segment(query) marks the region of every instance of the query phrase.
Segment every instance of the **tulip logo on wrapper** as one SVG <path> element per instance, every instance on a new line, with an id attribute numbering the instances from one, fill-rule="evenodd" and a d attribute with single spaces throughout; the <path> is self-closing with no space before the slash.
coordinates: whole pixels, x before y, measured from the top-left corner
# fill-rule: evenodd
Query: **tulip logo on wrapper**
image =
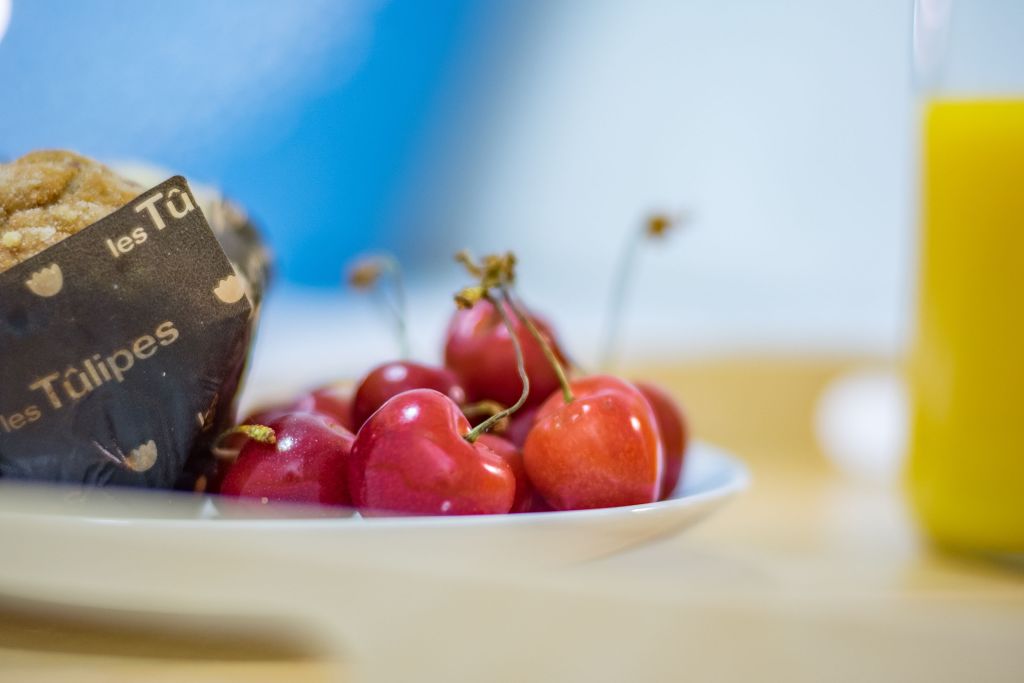
<path id="1" fill-rule="evenodd" d="M 62 290 L 64 281 L 62 272 L 59 266 L 54 263 L 38 271 L 34 272 L 25 284 L 32 293 L 40 297 L 47 298 L 55 296 Z"/>
<path id="2" fill-rule="evenodd" d="M 231 275 L 220 280 L 214 291 L 215 296 L 222 302 L 226 304 L 232 304 L 238 302 L 245 294 L 245 289 L 240 278 L 236 275 Z"/>
<path id="3" fill-rule="evenodd" d="M 155 463 L 158 456 L 158 450 L 154 441 L 150 440 L 136 448 L 131 450 L 125 460 L 128 467 L 134 471 L 143 472 L 151 468 Z"/>
<path id="4" fill-rule="evenodd" d="M 94 440 L 93 444 L 103 457 L 117 465 L 131 471 L 141 473 L 150 470 L 155 464 L 158 457 L 158 449 L 154 440 L 150 440 L 131 450 L 127 456 L 116 446 L 113 452 Z"/>

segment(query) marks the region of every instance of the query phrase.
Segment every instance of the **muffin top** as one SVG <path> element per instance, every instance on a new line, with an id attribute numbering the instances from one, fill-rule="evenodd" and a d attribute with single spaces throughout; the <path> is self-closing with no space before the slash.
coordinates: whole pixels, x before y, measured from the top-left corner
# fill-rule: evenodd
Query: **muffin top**
<path id="1" fill-rule="evenodd" d="M 145 189 L 124 179 L 102 164 L 69 151 L 34 151 L 9 163 L 0 164 L 0 273 L 8 269 L 105 217 L 136 197 Z"/>

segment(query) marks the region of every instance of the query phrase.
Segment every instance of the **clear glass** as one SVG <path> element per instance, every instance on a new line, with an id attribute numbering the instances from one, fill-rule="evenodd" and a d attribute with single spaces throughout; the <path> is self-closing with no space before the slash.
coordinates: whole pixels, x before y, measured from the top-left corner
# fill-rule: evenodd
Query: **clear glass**
<path id="1" fill-rule="evenodd" d="M 912 503 L 924 530 L 940 545 L 973 552 L 1024 555 L 1024 3 L 1020 0 L 918 0 L 915 9 L 913 59 L 921 94 L 920 241 L 916 332 L 908 366 L 913 412 L 907 479 Z"/>

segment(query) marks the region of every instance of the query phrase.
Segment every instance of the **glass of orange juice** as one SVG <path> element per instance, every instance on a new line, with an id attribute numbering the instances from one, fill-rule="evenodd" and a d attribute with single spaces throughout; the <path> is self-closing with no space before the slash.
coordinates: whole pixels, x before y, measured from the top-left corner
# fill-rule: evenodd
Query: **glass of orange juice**
<path id="1" fill-rule="evenodd" d="M 1013 0 L 918 0 L 915 9 L 915 67 L 925 86 L 922 102 L 922 161 L 920 173 L 920 249 L 916 329 L 908 369 L 913 411 L 907 478 L 913 507 L 928 536 L 941 546 L 966 551 L 1024 557 L 1024 2 Z"/>

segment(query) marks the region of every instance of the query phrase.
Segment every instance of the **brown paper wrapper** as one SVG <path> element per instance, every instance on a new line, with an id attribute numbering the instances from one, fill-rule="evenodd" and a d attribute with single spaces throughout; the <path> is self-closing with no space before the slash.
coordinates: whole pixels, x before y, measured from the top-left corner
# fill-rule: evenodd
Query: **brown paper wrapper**
<path id="1" fill-rule="evenodd" d="M 240 211 L 222 199 L 208 206 L 209 221 L 183 177 L 174 177 L 154 187 L 114 213 L 0 274 L 0 478 L 156 488 L 198 488 L 213 466 L 210 444 L 234 418 L 234 403 L 247 361 L 262 294 L 267 283 L 269 258 L 255 229 Z"/>

